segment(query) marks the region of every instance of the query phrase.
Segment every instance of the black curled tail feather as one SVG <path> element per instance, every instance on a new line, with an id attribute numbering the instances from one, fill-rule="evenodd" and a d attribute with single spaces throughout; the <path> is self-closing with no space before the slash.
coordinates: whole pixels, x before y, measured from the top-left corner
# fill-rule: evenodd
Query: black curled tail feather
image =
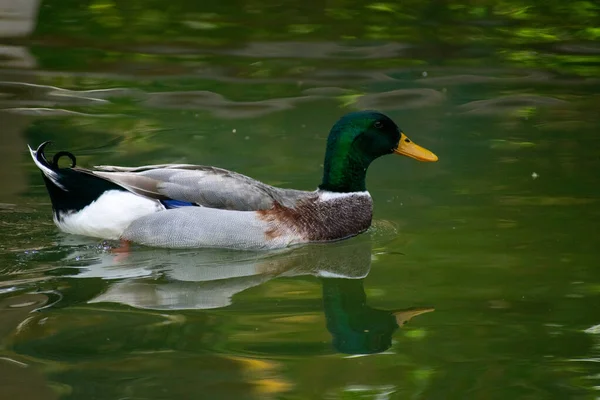
<path id="1" fill-rule="evenodd" d="M 65 156 L 71 160 L 71 164 L 68 168 L 74 168 L 76 165 L 76 158 L 72 153 L 65 151 L 60 151 L 55 154 L 52 161 L 53 166 L 58 169 L 59 167 L 58 163 L 61 157 Z"/>
<path id="2" fill-rule="evenodd" d="M 48 145 L 52 144 L 52 141 L 46 141 L 39 145 L 35 152 L 35 159 L 40 163 L 52 170 L 57 170 L 60 168 L 59 165 L 60 158 L 64 156 L 70 159 L 71 163 L 70 168 L 74 168 L 76 165 L 76 159 L 75 155 L 67 151 L 60 151 L 56 153 L 53 157 L 51 161 L 47 159 L 45 154 L 45 150 Z"/>
<path id="3" fill-rule="evenodd" d="M 89 205 L 98 199 L 101 195 L 110 190 L 117 190 L 124 191 L 125 189 L 118 185 L 83 169 L 76 168 L 76 157 L 72 153 L 65 151 L 57 152 L 50 162 L 46 156 L 45 149 L 51 142 L 47 141 L 43 143 L 34 151 L 30 148 L 31 155 L 35 163 L 41 171 L 56 215 L 60 219 L 62 212 L 69 212 L 78 211 Z M 70 166 L 63 168 L 59 167 L 59 160 L 64 157 L 69 158 L 71 162 Z"/>

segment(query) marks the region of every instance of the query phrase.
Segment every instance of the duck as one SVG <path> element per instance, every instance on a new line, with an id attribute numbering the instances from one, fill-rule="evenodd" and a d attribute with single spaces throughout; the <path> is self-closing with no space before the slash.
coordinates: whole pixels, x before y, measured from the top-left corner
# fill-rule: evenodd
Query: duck
<path id="1" fill-rule="evenodd" d="M 342 240 L 364 233 L 371 225 L 373 213 L 373 200 L 366 188 L 367 169 L 374 160 L 389 154 L 403 155 L 424 162 L 434 162 L 439 159 L 435 154 L 411 141 L 390 117 L 380 112 L 366 110 L 345 114 L 333 125 L 327 138 L 322 179 L 316 190 L 310 191 L 275 187 L 236 172 L 213 166 L 186 164 L 166 164 L 131 167 L 100 165 L 91 169 L 78 167 L 74 153 L 59 150 L 50 161 L 45 154 L 49 141 L 44 142 L 35 150 L 28 146 L 32 159 L 40 171 L 51 201 L 54 222 L 60 231 L 70 234 L 164 248 L 225 248 L 247 250 L 280 249 L 305 243 Z M 71 164 L 63 168 L 58 163 L 65 156 Z"/>

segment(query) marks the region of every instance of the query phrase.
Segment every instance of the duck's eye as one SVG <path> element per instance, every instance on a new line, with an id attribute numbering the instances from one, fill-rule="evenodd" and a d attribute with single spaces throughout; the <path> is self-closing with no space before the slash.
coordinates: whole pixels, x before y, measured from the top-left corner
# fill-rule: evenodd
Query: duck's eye
<path id="1" fill-rule="evenodd" d="M 381 121 L 377 121 L 374 123 L 374 127 L 378 129 L 384 128 L 383 127 L 383 123 Z"/>

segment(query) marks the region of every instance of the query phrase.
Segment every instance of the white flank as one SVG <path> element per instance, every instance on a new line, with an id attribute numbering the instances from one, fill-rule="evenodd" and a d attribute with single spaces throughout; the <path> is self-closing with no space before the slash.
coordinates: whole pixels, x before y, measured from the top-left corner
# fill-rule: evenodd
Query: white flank
<path id="1" fill-rule="evenodd" d="M 139 196 L 130 192 L 111 190 L 104 193 L 94 202 L 79 211 L 60 215 L 60 221 L 55 217 L 54 222 L 62 231 L 73 234 L 109 239 L 119 239 L 124 230 L 135 220 L 142 217 L 165 209 L 160 202 Z"/>
<path id="2" fill-rule="evenodd" d="M 352 197 L 371 197 L 369 191 L 353 192 L 342 193 L 338 192 L 324 191 L 319 190 L 318 193 L 321 201 L 327 201 L 340 199 Z"/>
<path id="3" fill-rule="evenodd" d="M 41 163 L 37 158 L 37 151 L 33 150 L 29 145 L 28 148 L 33 159 L 36 165 L 48 179 L 49 179 L 57 186 L 64 190 L 65 190 L 64 186 L 63 186 L 57 181 L 58 177 L 57 173 Z"/>

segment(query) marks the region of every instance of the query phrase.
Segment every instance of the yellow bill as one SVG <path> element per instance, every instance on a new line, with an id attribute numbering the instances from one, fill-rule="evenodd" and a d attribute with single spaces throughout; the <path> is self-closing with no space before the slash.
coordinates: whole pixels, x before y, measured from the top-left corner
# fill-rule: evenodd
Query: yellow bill
<path id="1" fill-rule="evenodd" d="M 403 155 L 409 157 L 413 158 L 420 161 L 433 162 L 438 161 L 438 157 L 430 151 L 422 147 L 417 145 L 410 140 L 404 133 L 401 133 L 401 137 L 398 146 L 394 151 L 395 154 Z"/>

